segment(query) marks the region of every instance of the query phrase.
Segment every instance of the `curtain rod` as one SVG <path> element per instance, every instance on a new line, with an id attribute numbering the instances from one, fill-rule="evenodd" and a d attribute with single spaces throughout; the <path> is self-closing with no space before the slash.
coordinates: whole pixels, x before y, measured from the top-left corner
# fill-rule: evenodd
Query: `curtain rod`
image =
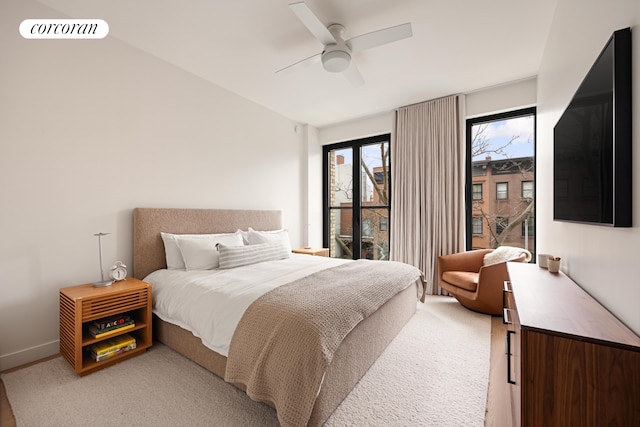
<path id="1" fill-rule="evenodd" d="M 458 96 L 464 96 L 464 94 L 455 94 L 451 95 L 448 95 L 436 98 L 430 100 L 422 101 L 414 103 L 399 107 L 398 107 L 394 110 L 397 111 L 402 108 L 405 108 L 418 105 L 436 101 L 447 98 Z"/>

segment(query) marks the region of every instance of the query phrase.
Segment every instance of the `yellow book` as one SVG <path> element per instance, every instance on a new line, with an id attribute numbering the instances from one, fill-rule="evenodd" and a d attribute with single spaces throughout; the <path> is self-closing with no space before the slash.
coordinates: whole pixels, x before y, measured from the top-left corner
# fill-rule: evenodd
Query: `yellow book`
<path id="1" fill-rule="evenodd" d="M 136 343 L 135 338 L 128 334 L 117 336 L 94 344 L 90 347 L 91 351 L 98 356 L 99 356 L 115 351 L 119 349 Z"/>
<path id="2" fill-rule="evenodd" d="M 99 338 L 106 337 L 117 334 L 124 331 L 134 328 L 136 325 L 134 323 L 118 328 L 114 329 L 101 333 L 95 335 L 95 338 Z"/>

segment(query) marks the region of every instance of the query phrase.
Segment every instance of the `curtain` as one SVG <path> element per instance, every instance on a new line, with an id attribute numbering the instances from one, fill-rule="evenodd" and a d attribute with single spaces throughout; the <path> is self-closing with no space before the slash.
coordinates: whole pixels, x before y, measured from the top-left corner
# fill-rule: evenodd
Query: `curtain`
<path id="1" fill-rule="evenodd" d="M 464 95 L 457 95 L 399 108 L 396 113 L 394 137 L 391 143 L 392 175 L 391 227 L 390 258 L 416 266 L 424 275 L 427 294 L 447 294 L 438 286 L 437 259 L 439 255 L 463 251 L 465 218 L 464 191 L 465 140 L 464 135 Z"/>

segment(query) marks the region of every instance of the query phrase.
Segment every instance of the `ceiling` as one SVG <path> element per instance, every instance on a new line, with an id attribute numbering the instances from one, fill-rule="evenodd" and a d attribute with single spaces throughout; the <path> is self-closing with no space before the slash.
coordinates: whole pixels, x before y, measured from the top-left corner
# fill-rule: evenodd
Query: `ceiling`
<path id="1" fill-rule="evenodd" d="M 346 27 L 345 39 L 380 29 L 408 22 L 412 23 L 413 37 L 353 54 L 365 83 L 354 88 L 341 74 L 327 73 L 319 63 L 279 74 L 275 71 L 322 51 L 323 46 L 300 21 L 288 6 L 293 0 L 38 0 L 68 17 L 102 19 L 110 25 L 109 35 L 178 67 L 298 122 L 320 127 L 393 110 L 397 107 L 457 93 L 465 93 L 534 76 L 538 71 L 557 0 L 516 1 L 504 0 L 304 0 L 324 24 L 339 23 Z"/>

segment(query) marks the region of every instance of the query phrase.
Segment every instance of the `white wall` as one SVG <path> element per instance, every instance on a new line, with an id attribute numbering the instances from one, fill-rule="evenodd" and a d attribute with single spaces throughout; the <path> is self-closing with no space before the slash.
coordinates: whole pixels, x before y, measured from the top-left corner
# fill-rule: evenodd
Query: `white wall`
<path id="1" fill-rule="evenodd" d="M 529 78 L 471 92 L 466 94 L 465 98 L 466 102 L 466 117 L 470 118 L 520 109 L 536 105 L 536 91 L 537 87 L 535 78 Z"/>
<path id="2" fill-rule="evenodd" d="M 637 128 L 640 123 L 640 81 L 637 77 L 640 69 L 640 3 L 636 0 L 618 0 L 610 2 L 591 0 L 559 0 L 538 77 L 537 182 L 537 244 L 540 252 L 551 253 L 562 257 L 564 271 L 629 327 L 640 335 L 640 283 L 637 270 L 640 259 L 639 245 L 640 241 L 640 135 Z M 633 65 L 633 146 L 633 183 L 633 221 L 634 227 L 618 229 L 553 221 L 553 203 L 552 199 L 553 183 L 553 127 L 591 66 L 613 32 L 623 27 L 632 27 Z"/>
<path id="3" fill-rule="evenodd" d="M 318 140 L 320 144 L 324 145 L 332 143 L 357 139 L 388 133 L 391 133 L 393 128 L 394 113 L 392 111 L 384 113 L 325 127 L 319 129 Z"/>
<path id="4" fill-rule="evenodd" d="M 491 114 L 533 106 L 536 102 L 536 78 L 530 78 L 488 88 L 479 89 L 465 95 L 465 113 L 467 118 Z M 381 114 L 367 117 L 360 119 L 325 127 L 319 130 L 319 141 L 322 145 L 392 132 L 394 121 L 393 111 Z"/>
<path id="5" fill-rule="evenodd" d="M 249 208 L 283 210 L 283 223 L 290 231 L 293 246 L 303 245 L 305 226 L 303 216 L 306 168 L 304 140 L 291 121 L 111 37 L 100 40 L 24 40 L 17 31 L 22 19 L 64 17 L 34 1 L 4 0 L 0 13 L 0 95 L 0 270 L 0 371 L 58 352 L 58 288 L 99 280 L 97 238 L 92 235 L 98 232 L 112 233 L 103 239 L 104 260 L 107 267 L 117 260 L 132 265 L 132 208 L 139 207 Z"/>

